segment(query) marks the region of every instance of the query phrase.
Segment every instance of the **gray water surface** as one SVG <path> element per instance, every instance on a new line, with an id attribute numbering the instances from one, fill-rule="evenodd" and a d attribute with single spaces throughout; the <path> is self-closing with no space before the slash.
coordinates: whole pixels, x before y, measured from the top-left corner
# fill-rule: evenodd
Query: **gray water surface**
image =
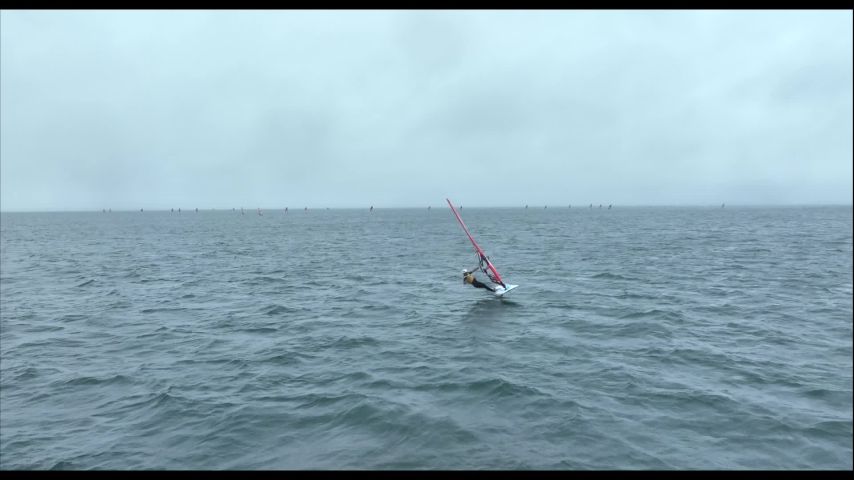
<path id="1" fill-rule="evenodd" d="M 463 209 L 461 216 L 508 283 L 521 285 L 502 300 L 462 283 L 460 271 L 478 263 L 468 240 L 447 207 L 430 209 L 270 211 L 240 211 L 69 213 L 2 213 L 0 233 L 0 468 L 16 469 L 852 469 L 852 207 L 803 207 Z"/>

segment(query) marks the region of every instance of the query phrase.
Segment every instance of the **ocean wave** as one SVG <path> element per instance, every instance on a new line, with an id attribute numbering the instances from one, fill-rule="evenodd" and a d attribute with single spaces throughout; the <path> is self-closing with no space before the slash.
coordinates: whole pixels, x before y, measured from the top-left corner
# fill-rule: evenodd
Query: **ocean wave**
<path id="1" fill-rule="evenodd" d="M 446 392 L 480 394 L 499 397 L 524 397 L 542 395 L 540 391 L 532 387 L 518 384 L 499 378 L 491 378 L 493 379 L 478 380 L 467 382 L 449 382 L 427 383 L 419 385 L 414 389 L 418 391 L 427 390 L 433 390 L 441 392 Z"/>
<path id="2" fill-rule="evenodd" d="M 295 308 L 287 306 L 275 304 L 270 304 L 258 310 L 260 314 L 261 313 L 271 316 L 279 316 L 298 313 L 305 311 L 301 308 Z"/>
<path id="3" fill-rule="evenodd" d="M 683 314 L 677 311 L 662 310 L 656 309 L 650 309 L 652 310 L 630 312 L 622 315 L 617 318 L 627 320 L 651 318 L 651 319 L 664 320 L 672 322 L 682 322 L 685 318 Z"/>
<path id="4" fill-rule="evenodd" d="M 474 266 L 469 243 L 448 211 L 327 212 L 302 215 L 235 216 L 231 211 L 195 215 L 67 214 L 2 216 L 3 266 L 0 278 L 0 441 L 2 469 L 378 469 L 851 469 L 851 257 L 839 253 L 850 241 L 851 209 L 814 209 L 822 215 L 803 215 L 803 209 L 637 209 L 609 211 L 608 222 L 586 210 L 558 210 L 473 209 L 461 213 L 506 280 L 524 285 L 501 301 L 459 282 L 459 268 Z"/>
<path id="5" fill-rule="evenodd" d="M 140 310 L 140 313 L 147 314 L 155 313 L 172 312 L 180 312 L 189 310 L 188 308 L 182 307 L 159 307 L 157 308 L 145 308 Z"/>
<path id="6" fill-rule="evenodd" d="M 285 284 L 291 281 L 287 278 L 264 276 L 259 276 L 257 277 L 250 278 L 241 282 L 242 284 L 250 286 L 261 286 L 275 284 Z"/>
<path id="7" fill-rule="evenodd" d="M 631 281 L 633 282 L 640 281 L 640 279 L 625 276 L 618 274 L 607 272 L 603 272 L 605 273 L 600 273 L 592 276 L 591 278 L 596 279 L 618 280 L 625 281 Z"/>
<path id="8" fill-rule="evenodd" d="M 55 381 L 53 385 L 57 387 L 70 386 L 98 386 L 121 385 L 126 385 L 134 383 L 134 380 L 130 377 L 124 375 L 117 374 L 100 377 L 90 376 L 84 376 Z"/>

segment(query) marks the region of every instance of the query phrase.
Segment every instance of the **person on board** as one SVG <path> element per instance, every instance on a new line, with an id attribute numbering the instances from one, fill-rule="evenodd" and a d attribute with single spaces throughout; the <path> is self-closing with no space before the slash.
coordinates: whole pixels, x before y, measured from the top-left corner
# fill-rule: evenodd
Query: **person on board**
<path id="1" fill-rule="evenodd" d="M 468 271 L 467 269 L 463 269 L 463 279 L 464 283 L 470 284 L 476 288 L 483 288 L 488 290 L 495 293 L 495 288 L 489 286 L 483 283 L 478 281 L 474 276 L 472 272 Z"/>

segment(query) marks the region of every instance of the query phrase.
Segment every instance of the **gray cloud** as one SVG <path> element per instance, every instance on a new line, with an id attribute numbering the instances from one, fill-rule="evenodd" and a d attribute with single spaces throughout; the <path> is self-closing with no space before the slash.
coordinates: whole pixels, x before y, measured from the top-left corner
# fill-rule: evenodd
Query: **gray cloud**
<path id="1" fill-rule="evenodd" d="M 2 210 L 196 207 L 407 206 L 440 205 L 445 195 L 467 205 L 582 204 L 850 203 L 852 194 L 852 15 L 850 11 L 423 11 L 60 11 L 3 11 L 0 17 L 0 199 Z"/>

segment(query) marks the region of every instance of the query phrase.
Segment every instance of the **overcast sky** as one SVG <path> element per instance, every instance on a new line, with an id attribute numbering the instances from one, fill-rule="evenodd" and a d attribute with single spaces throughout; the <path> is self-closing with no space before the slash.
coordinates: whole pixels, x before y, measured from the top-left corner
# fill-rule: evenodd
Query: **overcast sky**
<path id="1" fill-rule="evenodd" d="M 31 210 L 356 207 L 442 207 L 445 196 L 465 206 L 578 205 L 852 204 L 852 11 L 12 11 L 0 12 L 0 210 Z"/>

